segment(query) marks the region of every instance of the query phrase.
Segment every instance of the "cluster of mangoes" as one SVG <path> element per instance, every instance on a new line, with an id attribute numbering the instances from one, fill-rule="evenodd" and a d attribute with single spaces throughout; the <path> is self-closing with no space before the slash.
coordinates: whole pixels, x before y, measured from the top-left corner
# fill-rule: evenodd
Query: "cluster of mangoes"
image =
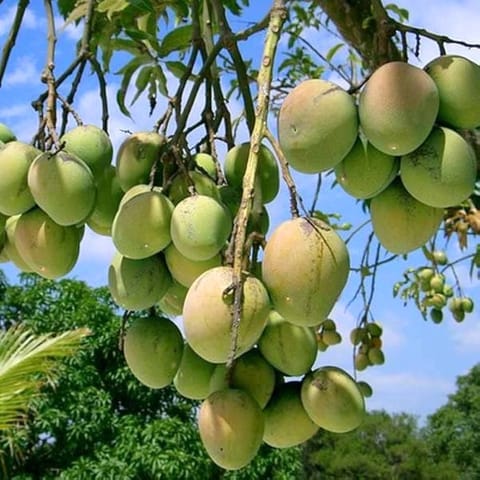
<path id="1" fill-rule="evenodd" d="M 358 100 L 336 84 L 322 80 L 307 80 L 296 87 L 287 97 L 280 111 L 278 123 L 280 144 L 292 168 L 305 173 L 318 173 L 334 168 L 336 180 L 347 193 L 358 199 L 368 200 L 374 232 L 383 246 L 395 254 L 405 254 L 422 246 L 438 229 L 442 221 L 445 208 L 460 205 L 473 193 L 477 170 L 477 161 L 473 150 L 460 133 L 465 129 L 473 129 L 480 126 L 480 66 L 468 59 L 457 55 L 445 55 L 434 59 L 422 69 L 404 62 L 389 62 L 375 70 L 358 94 Z"/>
<path id="2" fill-rule="evenodd" d="M 199 431 L 206 449 L 214 461 L 226 469 L 238 469 L 250 462 L 263 442 L 282 449 L 307 441 L 320 427 L 337 432 L 349 431 L 361 424 L 365 409 L 361 386 L 346 372 L 330 365 L 312 370 L 319 351 L 317 335 L 333 344 L 336 332 L 327 317 L 345 285 L 349 271 L 349 256 L 344 242 L 330 226 L 317 219 L 295 218 L 279 225 L 270 236 L 255 274 L 244 271 L 240 320 L 235 350 L 232 339 L 233 299 L 233 268 L 225 261 L 234 221 L 240 203 L 243 179 L 250 148 L 248 143 L 237 145 L 227 152 L 222 169 L 210 155 L 201 153 L 183 161 L 184 168 L 173 169 L 164 159 L 166 138 L 154 131 L 129 134 L 119 148 L 113 166 L 113 148 L 108 136 L 94 125 L 81 125 L 70 130 L 59 139 L 59 150 L 45 153 L 19 141 L 4 125 L 0 132 L 5 143 L 0 150 L 0 211 L 5 221 L 1 231 L 3 242 L 2 255 L 21 269 L 52 279 L 66 275 L 75 265 L 85 225 L 98 234 L 111 236 L 116 251 L 108 272 L 108 285 L 116 304 L 130 311 L 147 310 L 150 315 L 131 321 L 124 338 L 124 355 L 133 375 L 150 388 L 162 388 L 173 383 L 181 396 L 202 401 L 199 413 Z M 279 191 L 279 171 L 276 160 L 268 148 L 261 144 L 251 219 L 246 229 L 265 235 L 268 229 L 268 216 L 265 205 L 273 200 Z M 156 307 L 171 317 L 181 316 L 181 328 L 169 317 L 156 315 Z M 233 354 L 233 367 L 226 366 Z"/>

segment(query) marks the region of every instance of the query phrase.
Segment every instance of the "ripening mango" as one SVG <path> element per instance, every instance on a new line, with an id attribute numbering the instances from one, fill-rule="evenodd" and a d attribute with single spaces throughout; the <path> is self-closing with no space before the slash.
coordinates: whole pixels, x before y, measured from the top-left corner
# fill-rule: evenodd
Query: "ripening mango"
<path id="1" fill-rule="evenodd" d="M 401 61 L 394 61 L 385 64 L 375 70 L 364 86 L 360 94 L 358 110 L 361 128 L 368 140 L 379 150 L 389 155 L 401 156 L 408 153 L 419 147 L 428 136 L 435 122 L 439 108 L 439 95 L 437 87 L 431 77 L 422 69 Z"/>
<path id="2" fill-rule="evenodd" d="M 281 107 L 278 118 L 278 130 L 279 142 L 288 162 L 293 169 L 305 173 L 318 173 L 334 167 L 342 160 L 352 147 L 357 137 L 358 131 L 358 122 L 357 109 L 353 97 L 342 88 L 334 83 L 321 79 L 310 79 L 299 84 L 287 95 Z"/>

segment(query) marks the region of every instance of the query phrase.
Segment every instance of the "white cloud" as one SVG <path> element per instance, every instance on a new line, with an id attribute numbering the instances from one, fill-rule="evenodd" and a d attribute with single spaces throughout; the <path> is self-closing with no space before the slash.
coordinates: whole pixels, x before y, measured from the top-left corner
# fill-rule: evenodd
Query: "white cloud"
<path id="1" fill-rule="evenodd" d="M 406 412 L 424 417 L 434 411 L 446 402 L 449 394 L 455 390 L 454 382 L 439 376 L 426 375 L 421 373 L 407 372 L 388 373 L 376 371 L 372 369 L 362 374 L 361 379 L 366 381 L 372 386 L 374 393 L 372 397 L 367 400 L 367 406 L 369 410 L 382 409 L 395 413 Z"/>
<path id="2" fill-rule="evenodd" d="M 12 25 L 15 15 L 17 8 L 16 6 L 12 6 L 7 9 L 0 19 L 0 37 L 8 34 Z M 29 29 L 34 29 L 38 27 L 39 21 L 30 9 L 27 9 L 24 14 L 22 22 L 22 27 Z"/>
<path id="3" fill-rule="evenodd" d="M 15 87 L 28 84 L 38 84 L 40 81 L 40 71 L 36 67 L 36 63 L 35 59 L 29 56 L 21 56 L 16 59 L 13 69 L 7 70 L 4 80 L 4 84 L 7 86 L 11 86 Z"/>
<path id="4" fill-rule="evenodd" d="M 71 22 L 67 24 L 61 16 L 57 16 L 55 19 L 55 23 L 58 29 L 57 34 L 61 42 L 63 36 L 70 40 L 77 41 L 81 39 L 83 34 L 83 22 L 76 24 Z"/>
<path id="5" fill-rule="evenodd" d="M 27 104 L 24 103 L 20 104 L 14 104 L 8 107 L 0 108 L 0 118 L 4 120 L 8 120 L 25 117 L 24 116 L 32 113 L 32 107 Z"/>
<path id="6" fill-rule="evenodd" d="M 480 319 L 474 311 L 473 316 L 468 314 L 462 323 L 452 323 L 451 328 L 451 335 L 455 350 L 458 355 L 464 355 L 477 354 L 480 347 Z"/>

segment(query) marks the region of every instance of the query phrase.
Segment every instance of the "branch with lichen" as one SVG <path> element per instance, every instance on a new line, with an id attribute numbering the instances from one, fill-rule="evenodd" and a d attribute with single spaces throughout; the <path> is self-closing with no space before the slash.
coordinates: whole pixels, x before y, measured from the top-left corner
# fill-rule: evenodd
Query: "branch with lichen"
<path id="1" fill-rule="evenodd" d="M 239 210 L 236 218 L 232 240 L 234 246 L 233 269 L 233 280 L 232 285 L 234 299 L 232 309 L 231 347 L 227 364 L 228 369 L 232 366 L 237 350 L 238 336 L 241 316 L 243 296 L 243 269 L 247 231 L 247 225 L 255 193 L 255 181 L 258 164 L 258 155 L 261 143 L 267 129 L 266 125 L 269 108 L 270 90 L 272 79 L 273 64 L 281 30 L 287 14 L 284 0 L 275 0 L 270 15 L 270 22 L 267 30 L 263 54 L 258 76 L 258 93 L 254 124 L 250 140 L 250 148 L 246 168 L 243 179 L 242 197 Z"/>
<path id="2" fill-rule="evenodd" d="M 55 148 L 58 148 L 58 136 L 56 130 L 56 107 L 57 97 L 54 73 L 55 65 L 55 48 L 57 39 L 56 34 L 54 14 L 51 0 L 46 0 L 44 1 L 47 20 L 47 26 L 48 30 L 47 37 L 48 40 L 46 65 L 42 74 L 42 82 L 47 83 L 47 92 L 45 117 L 46 119 L 46 126 L 51 145 L 55 146 Z"/>

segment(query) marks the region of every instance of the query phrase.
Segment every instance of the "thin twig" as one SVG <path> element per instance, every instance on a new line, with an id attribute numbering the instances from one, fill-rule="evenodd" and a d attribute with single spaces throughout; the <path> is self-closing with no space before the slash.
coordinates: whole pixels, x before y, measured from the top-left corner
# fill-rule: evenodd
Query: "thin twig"
<path id="1" fill-rule="evenodd" d="M 271 145 L 280 164 L 283 179 L 285 182 L 289 190 L 290 198 L 290 208 L 292 217 L 295 218 L 299 216 L 298 202 L 304 211 L 306 211 L 301 198 L 298 193 L 294 180 L 290 173 L 287 161 L 276 138 L 269 129 L 265 129 L 265 136 Z"/>

